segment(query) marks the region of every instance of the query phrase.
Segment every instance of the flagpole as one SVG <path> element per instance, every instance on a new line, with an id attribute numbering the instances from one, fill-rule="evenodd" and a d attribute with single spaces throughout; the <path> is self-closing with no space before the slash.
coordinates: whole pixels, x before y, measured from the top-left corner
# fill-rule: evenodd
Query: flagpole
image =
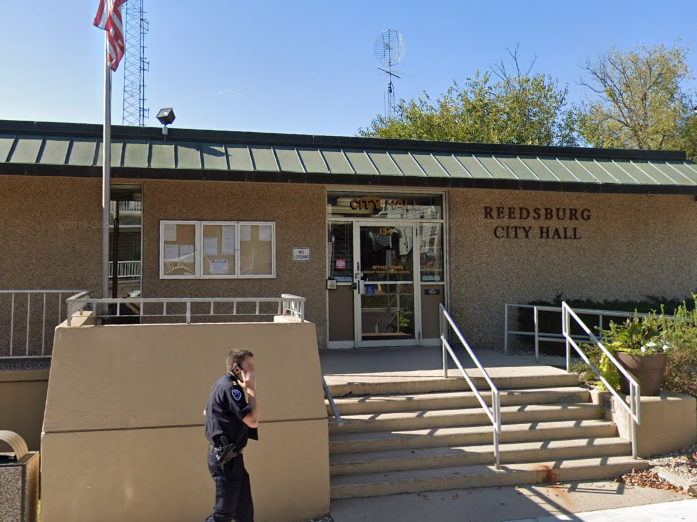
<path id="1" fill-rule="evenodd" d="M 101 297 L 103 300 L 109 296 L 108 288 L 109 282 L 109 231 L 110 209 L 110 179 L 111 157 L 111 72 L 109 64 L 109 40 L 108 42 L 109 30 L 105 31 L 105 48 L 104 105 L 103 148 L 102 204 L 102 274 Z"/>

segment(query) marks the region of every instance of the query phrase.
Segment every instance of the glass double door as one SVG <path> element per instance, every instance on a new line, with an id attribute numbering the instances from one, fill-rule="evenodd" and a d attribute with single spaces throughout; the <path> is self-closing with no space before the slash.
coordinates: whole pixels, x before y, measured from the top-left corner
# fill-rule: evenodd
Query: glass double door
<path id="1" fill-rule="evenodd" d="M 381 221 L 377 223 L 353 222 L 355 284 L 354 313 L 355 343 L 360 346 L 395 345 L 418 344 L 420 324 L 420 310 L 418 296 L 417 259 L 415 254 L 416 225 L 412 224 Z"/>

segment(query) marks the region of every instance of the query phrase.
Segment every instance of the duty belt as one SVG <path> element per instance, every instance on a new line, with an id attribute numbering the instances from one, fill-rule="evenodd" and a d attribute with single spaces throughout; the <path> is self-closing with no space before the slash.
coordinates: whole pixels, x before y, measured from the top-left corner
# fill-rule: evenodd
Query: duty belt
<path id="1" fill-rule="evenodd" d="M 217 447 L 212 444 L 209 444 L 209 448 L 213 451 L 219 464 L 222 466 L 243 453 L 244 447 L 237 450 L 230 450 L 225 447 Z"/>

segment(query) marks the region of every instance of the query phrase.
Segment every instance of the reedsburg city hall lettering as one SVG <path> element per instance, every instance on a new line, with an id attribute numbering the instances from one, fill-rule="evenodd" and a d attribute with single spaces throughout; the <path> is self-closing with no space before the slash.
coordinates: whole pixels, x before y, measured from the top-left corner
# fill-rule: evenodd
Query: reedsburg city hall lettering
<path id="1" fill-rule="evenodd" d="M 485 220 L 501 221 L 524 222 L 523 224 L 498 225 L 493 228 L 493 236 L 498 239 L 508 239 L 529 240 L 533 239 L 546 240 L 582 240 L 581 232 L 577 222 L 587 222 L 591 220 L 591 211 L 587 208 L 532 207 L 512 206 L 507 207 L 501 206 L 483 206 Z M 547 224 L 547 222 L 564 222 L 563 225 L 557 224 Z M 529 222 L 544 222 L 538 224 Z"/>

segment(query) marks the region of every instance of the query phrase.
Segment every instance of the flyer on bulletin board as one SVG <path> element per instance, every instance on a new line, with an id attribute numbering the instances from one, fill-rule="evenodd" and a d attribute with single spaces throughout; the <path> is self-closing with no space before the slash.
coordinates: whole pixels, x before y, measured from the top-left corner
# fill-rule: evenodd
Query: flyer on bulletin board
<path id="1" fill-rule="evenodd" d="M 173 261 L 179 259 L 179 245 L 165 245 L 164 250 L 164 261 Z"/>
<path id="2" fill-rule="evenodd" d="M 185 263 L 194 263 L 194 245 L 180 245 L 180 253 L 181 261 Z"/>
<path id="3" fill-rule="evenodd" d="M 164 238 L 163 240 L 168 242 L 177 240 L 177 224 L 164 224 L 164 233 L 163 231 Z"/>
<path id="4" fill-rule="evenodd" d="M 228 263 L 227 259 L 212 259 L 210 262 L 210 274 L 228 274 Z"/>
<path id="5" fill-rule="evenodd" d="M 272 227 L 269 225 L 263 225 L 259 227 L 259 241 L 272 241 Z"/>
<path id="6" fill-rule="evenodd" d="M 214 255 L 218 255 L 218 241 L 216 237 L 204 237 L 204 255 L 207 256 Z"/>
<path id="7" fill-rule="evenodd" d="M 233 225 L 222 225 L 222 255 L 234 255 L 236 251 L 236 239 L 235 235 L 236 227 Z"/>

